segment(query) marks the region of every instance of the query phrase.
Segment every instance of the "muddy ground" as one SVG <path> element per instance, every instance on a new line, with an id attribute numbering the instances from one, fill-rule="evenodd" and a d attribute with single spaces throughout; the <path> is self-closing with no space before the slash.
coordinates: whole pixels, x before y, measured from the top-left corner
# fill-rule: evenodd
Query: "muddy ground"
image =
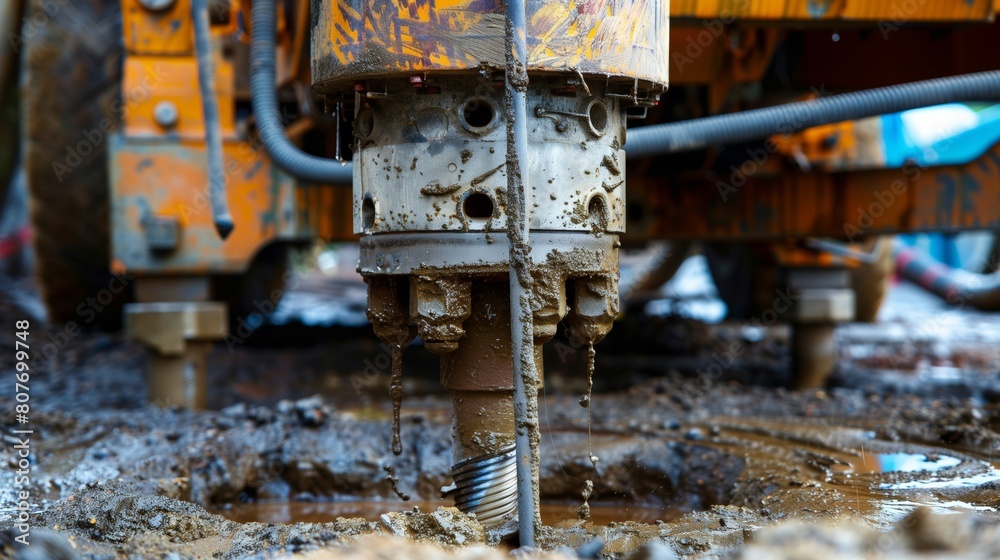
<path id="1" fill-rule="evenodd" d="M 538 542 L 549 556 L 780 558 L 990 558 L 1000 556 L 1000 318 L 963 310 L 946 309 L 904 288 L 895 291 L 879 325 L 848 325 L 838 332 L 842 358 L 829 390 L 799 393 L 780 388 L 787 380 L 787 328 L 709 323 L 679 315 L 629 317 L 598 350 L 596 393 L 591 408 L 592 442 L 587 439 L 587 411 L 577 404 L 585 387 L 585 352 L 558 338 L 546 350 L 546 389 L 541 400 L 543 529 Z M 90 333 L 73 336 L 31 376 L 32 546 L 19 552 L 25 558 L 399 558 L 446 554 L 462 558 L 500 557 L 517 542 L 509 533 L 484 531 L 474 519 L 448 508 L 439 491 L 450 483 L 450 417 L 448 401 L 436 385 L 436 359 L 417 345 L 406 350 L 402 456 L 392 455 L 388 369 L 378 367 L 382 350 L 365 326 L 306 325 L 293 321 L 263 327 L 239 345 L 218 344 L 210 357 L 211 411 L 194 412 L 145 404 L 144 350 L 115 335 Z M 9 321 L 37 315 L 30 282 L 2 281 L 0 315 Z M 15 462 L 0 471 L 0 523 L 13 525 Z M 591 520 L 576 519 L 585 481 L 594 482 Z M 35 343 L 61 342 L 61 330 L 31 328 Z M 11 556 L 13 530 L 0 535 L 0 550 Z M 0 347 L 13 347 L 13 329 L 0 330 Z M 10 373 L 14 352 L 0 354 L 0 370 Z M 12 391 L 3 391 L 0 408 L 13 409 Z M 5 413 L 4 434 L 19 426 Z M 588 458 L 589 447 L 601 459 L 595 470 Z M 399 480 L 397 493 L 386 476 L 389 468 Z M 5 434 L 8 458 L 15 442 Z"/>

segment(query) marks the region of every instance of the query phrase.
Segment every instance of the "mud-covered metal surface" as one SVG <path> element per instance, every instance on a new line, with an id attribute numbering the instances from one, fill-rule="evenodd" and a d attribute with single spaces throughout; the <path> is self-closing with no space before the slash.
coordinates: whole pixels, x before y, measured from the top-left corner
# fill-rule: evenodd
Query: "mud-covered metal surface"
<path id="1" fill-rule="evenodd" d="M 545 391 L 540 398 L 543 522 L 537 541 L 547 554 L 566 554 L 602 539 L 601 556 L 611 558 L 688 556 L 761 558 L 886 556 L 893 557 L 989 558 L 998 554 L 997 509 L 1000 505 L 1000 411 L 992 316 L 929 307 L 922 322 L 899 321 L 891 298 L 882 331 L 903 334 L 874 338 L 868 327 L 850 324 L 837 332 L 844 345 L 834 389 L 804 393 L 777 388 L 789 341 L 783 329 L 707 323 L 674 317 L 620 323 L 598 350 L 594 392 L 587 410 L 578 404 L 586 389 L 586 349 L 559 336 L 548 347 Z M 230 347 L 220 342 L 208 357 L 211 411 L 195 412 L 146 406 L 142 349 L 117 336 L 81 334 L 70 338 L 32 377 L 31 542 L 74 558 L 298 557 L 327 558 L 425 555 L 439 547 L 459 547 L 453 556 L 501 557 L 512 542 L 452 509 L 439 493 L 451 481 L 450 404 L 438 387 L 436 361 L 419 348 L 407 349 L 401 455 L 392 454 L 391 351 L 361 329 L 312 329 L 289 325 L 262 328 L 248 342 Z M 924 379 L 949 367 L 957 368 L 948 390 L 911 391 L 895 378 Z M 0 471 L 1 522 L 12 526 L 14 468 Z M 913 357 L 893 370 L 871 356 L 913 343 Z M 924 332 L 936 319 L 950 325 L 956 314 L 979 328 Z M 590 522 L 575 518 L 588 479 L 593 482 Z M 0 309 L 6 317 L 30 316 L 4 292 Z M 31 335 L 43 346 L 61 336 L 38 329 Z M 744 348 L 731 365 L 728 353 L 737 346 Z M 12 333 L 2 332 L 0 341 L 13 345 Z"/>
<path id="2" fill-rule="evenodd" d="M 363 106 L 359 105 L 354 190 L 354 227 L 357 234 L 475 231 L 503 233 L 507 226 L 508 203 L 507 180 L 506 123 L 513 119 L 504 111 L 503 73 L 484 72 L 479 76 L 421 78 L 416 87 L 410 80 L 400 79 L 369 85 Z M 600 226 L 600 231 L 621 232 L 624 224 L 625 176 L 625 108 L 633 102 L 612 94 L 608 84 L 572 73 L 559 76 L 533 76 L 528 91 L 527 135 L 523 165 L 530 188 L 524 199 L 534 208 L 529 224 L 533 230 L 588 231 Z"/>

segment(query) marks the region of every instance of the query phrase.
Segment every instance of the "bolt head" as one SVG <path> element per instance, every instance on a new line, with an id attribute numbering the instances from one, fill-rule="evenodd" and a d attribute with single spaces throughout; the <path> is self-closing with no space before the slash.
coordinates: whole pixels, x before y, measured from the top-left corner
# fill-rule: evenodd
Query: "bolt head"
<path id="1" fill-rule="evenodd" d="M 139 0 L 139 4 L 146 9 L 154 12 L 167 10 L 174 6 L 177 0 Z"/>
<path id="2" fill-rule="evenodd" d="M 155 106 L 154 111 L 154 119 L 158 125 L 166 129 L 176 126 L 179 119 L 179 112 L 177 107 L 172 101 L 162 101 Z"/>

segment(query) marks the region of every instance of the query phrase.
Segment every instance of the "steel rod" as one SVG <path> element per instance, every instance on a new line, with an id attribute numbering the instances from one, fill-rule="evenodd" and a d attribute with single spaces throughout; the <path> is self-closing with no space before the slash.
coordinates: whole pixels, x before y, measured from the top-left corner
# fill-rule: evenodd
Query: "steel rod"
<path id="1" fill-rule="evenodd" d="M 527 201 L 530 188 L 525 170 L 528 144 L 526 98 L 528 79 L 526 71 L 526 32 L 524 0 L 506 0 L 506 42 L 505 112 L 507 132 L 507 150 L 506 159 L 508 202 L 506 207 L 510 253 L 510 280 L 511 326 L 513 363 L 516 463 L 520 546 L 534 548 L 536 528 L 541 525 L 538 510 L 538 449 L 539 433 L 537 405 L 537 372 L 535 363 L 531 303 L 532 280 L 529 267 L 529 251 L 530 205 Z"/>
<path id="2" fill-rule="evenodd" d="M 211 41 L 210 18 L 207 0 L 193 0 L 191 6 L 194 26 L 198 76 L 204 119 L 209 185 L 209 192 L 213 221 L 218 233 L 223 240 L 227 239 L 234 227 L 233 219 L 230 212 L 227 198 L 223 148 L 218 102 L 216 96 L 215 67 Z"/>

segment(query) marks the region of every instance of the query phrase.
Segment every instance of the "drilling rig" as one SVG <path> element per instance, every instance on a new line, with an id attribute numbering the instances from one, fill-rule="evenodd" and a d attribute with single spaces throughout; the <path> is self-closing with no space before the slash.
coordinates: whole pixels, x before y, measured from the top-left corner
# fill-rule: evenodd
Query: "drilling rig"
<path id="1" fill-rule="evenodd" d="M 1000 98 L 996 3 L 987 0 L 884 2 L 592 0 L 574 2 L 474 0 L 91 0 L 31 0 L 23 16 L 36 24 L 21 63 L 24 149 L 42 287 L 52 319 L 79 328 L 124 303 L 127 331 L 150 349 L 150 399 L 165 405 L 205 406 L 205 355 L 212 342 L 253 333 L 252 317 L 274 309 L 283 293 L 285 248 L 317 240 L 361 240 L 359 270 L 368 284 L 369 316 L 376 334 L 393 349 L 394 452 L 400 453 L 401 351 L 417 337 L 440 358 L 442 383 L 454 407 L 453 455 L 456 504 L 492 527 L 520 514 L 521 543 L 530 545 L 537 520 L 537 389 L 543 376 L 542 347 L 560 329 L 591 354 L 620 315 L 618 253 L 652 239 L 704 243 L 714 278 L 730 308 L 752 316 L 782 283 L 798 302 L 788 313 L 798 386 L 820 387 L 834 366 L 833 325 L 856 318 L 872 319 L 887 274 L 883 236 L 903 232 L 996 228 L 1000 223 L 999 138 L 964 160 L 921 166 L 915 175 L 879 156 L 869 117 L 952 101 L 992 101 Z M 953 57 L 924 56 L 908 67 L 926 34 Z M 815 84 L 861 93 L 798 95 Z"/>
<path id="2" fill-rule="evenodd" d="M 374 2 L 350 3 L 326 0 L 313 2 L 313 84 L 321 93 L 353 103 L 357 141 L 354 157 L 354 230 L 362 236 L 359 268 L 369 287 L 369 314 L 377 335 L 394 349 L 395 360 L 416 335 L 441 359 L 441 383 L 452 396 L 455 499 L 460 510 L 474 512 L 485 525 L 497 524 L 517 510 L 517 458 L 530 452 L 514 440 L 537 442 L 537 421 L 516 422 L 519 379 L 534 393 L 542 366 L 542 348 L 563 321 L 572 340 L 588 347 L 603 340 L 618 314 L 618 254 L 624 223 L 625 137 L 627 113 L 653 107 L 667 84 L 669 15 L 666 4 L 654 1 L 568 3 L 529 1 L 512 17 L 501 2 L 411 3 L 387 11 Z M 392 386 L 398 432 L 399 363 Z M 533 406 L 525 401 L 520 416 Z"/>

